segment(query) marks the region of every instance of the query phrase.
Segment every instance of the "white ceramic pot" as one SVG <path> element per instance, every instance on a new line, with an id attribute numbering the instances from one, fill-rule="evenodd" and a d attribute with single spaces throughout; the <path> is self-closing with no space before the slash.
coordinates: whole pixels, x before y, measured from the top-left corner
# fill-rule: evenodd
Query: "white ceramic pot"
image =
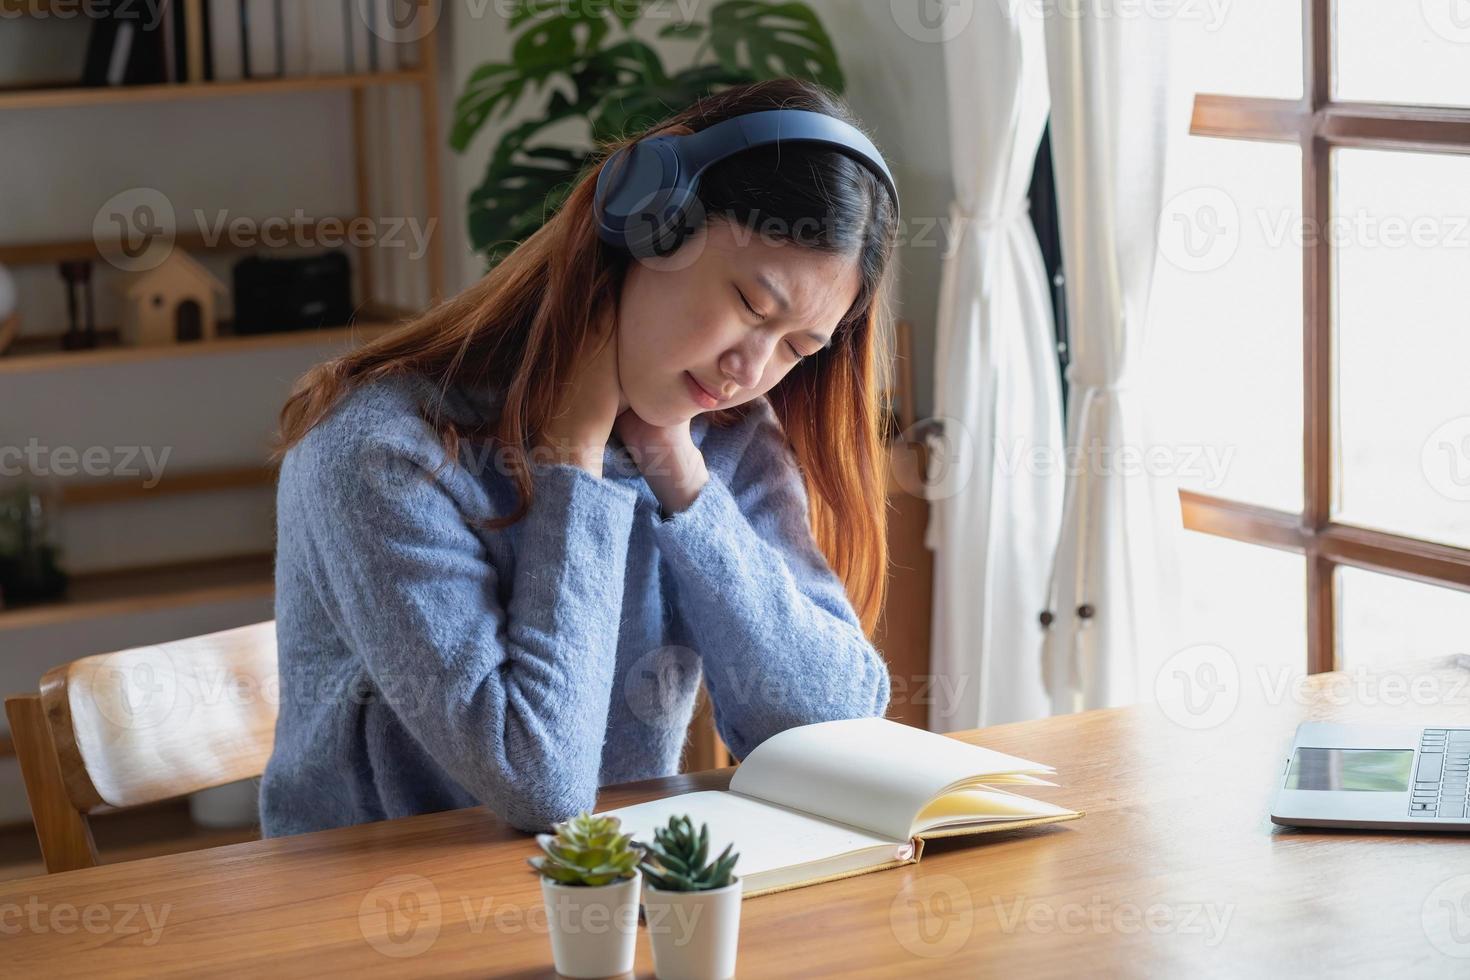
<path id="1" fill-rule="evenodd" d="M 633 970 L 636 948 L 638 907 L 642 878 L 641 871 L 636 870 L 632 877 L 601 886 L 564 885 L 541 876 L 541 882 L 555 966 L 558 973 L 570 978 L 594 978 L 614 976 Z"/>
<path id="2" fill-rule="evenodd" d="M 738 875 L 728 885 L 718 889 L 688 892 L 662 890 L 648 882 L 643 889 L 644 912 L 651 943 L 655 975 L 661 980 L 725 980 L 735 975 L 743 882 Z"/>

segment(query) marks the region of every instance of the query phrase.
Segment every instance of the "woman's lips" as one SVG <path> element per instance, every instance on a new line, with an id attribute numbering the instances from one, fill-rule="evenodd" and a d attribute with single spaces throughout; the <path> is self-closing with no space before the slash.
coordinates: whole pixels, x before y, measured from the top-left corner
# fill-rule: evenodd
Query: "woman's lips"
<path id="1" fill-rule="evenodd" d="M 720 399 L 703 388 L 690 372 L 685 371 L 684 378 L 691 395 L 698 404 L 707 409 L 713 409 L 719 406 Z"/>

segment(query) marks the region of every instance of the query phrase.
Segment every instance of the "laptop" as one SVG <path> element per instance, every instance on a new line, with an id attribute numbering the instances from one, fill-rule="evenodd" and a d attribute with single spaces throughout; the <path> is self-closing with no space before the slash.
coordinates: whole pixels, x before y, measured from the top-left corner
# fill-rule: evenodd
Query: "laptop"
<path id="1" fill-rule="evenodd" d="M 1306 722 L 1298 727 L 1292 749 L 1283 767 L 1271 816 L 1272 822 L 1284 826 L 1453 831 L 1470 831 L 1467 813 L 1467 777 L 1470 773 L 1470 726 L 1412 727 L 1378 727 L 1334 723 Z"/>

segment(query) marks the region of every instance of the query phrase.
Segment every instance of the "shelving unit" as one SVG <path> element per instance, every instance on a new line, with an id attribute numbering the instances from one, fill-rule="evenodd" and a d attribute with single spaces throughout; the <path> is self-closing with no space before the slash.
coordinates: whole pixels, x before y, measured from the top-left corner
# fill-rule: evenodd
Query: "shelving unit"
<path id="1" fill-rule="evenodd" d="M 60 349 L 60 335 L 22 338 L 0 360 L 0 375 L 62 370 L 79 367 L 205 356 L 213 356 L 278 348 L 330 344 L 346 340 L 360 343 L 391 331 L 397 325 L 378 318 L 368 318 L 343 327 L 266 334 L 234 335 L 227 333 L 228 324 L 221 324 L 221 336 L 215 340 L 147 347 L 131 347 L 118 344 L 116 329 L 99 330 L 100 346 L 86 350 L 66 351 Z"/>
<path id="2" fill-rule="evenodd" d="M 94 261 L 101 260 L 102 256 L 95 239 L 81 239 L 11 245 L 0 245 L 0 264 L 11 266 L 34 264 L 53 264 L 61 261 L 74 259 Z M 213 245 L 200 233 L 179 233 L 174 240 L 174 246 L 189 252 L 214 248 L 229 249 L 234 247 L 222 238 Z M 345 223 L 356 219 L 348 217 L 302 221 L 302 230 L 312 237 L 317 237 L 328 220 Z"/>
<path id="3" fill-rule="evenodd" d="M 57 85 L 0 89 L 0 111 L 77 108 L 95 106 L 303 94 L 339 90 L 350 90 L 354 166 L 359 215 L 368 215 L 371 189 L 366 142 L 367 121 L 364 94 L 369 89 L 387 86 L 412 86 L 418 90 L 420 120 L 428 137 L 419 141 L 424 156 L 422 173 L 426 201 L 425 224 L 437 230 L 428 236 L 427 264 L 431 303 L 442 296 L 444 287 L 444 249 L 439 227 L 440 158 L 437 95 L 437 28 L 429 30 L 417 43 L 419 68 L 368 73 L 296 76 L 225 81 L 119 86 Z M 93 242 L 75 241 L 0 245 L 0 265 L 50 264 L 65 258 L 95 258 L 98 252 Z M 0 0 L 0 12 L 10 18 L 60 6 L 40 0 Z M 206 246 L 198 235 L 181 234 L 174 245 L 189 251 Z M 364 296 L 372 300 L 371 278 L 365 272 L 361 277 Z"/>
<path id="4" fill-rule="evenodd" d="M 265 553 L 95 573 L 73 576 L 65 599 L 0 609 L 0 635 L 9 630 L 70 622 L 107 615 L 136 613 L 189 605 L 270 596 L 273 591 L 273 554 Z"/>
<path id="5" fill-rule="evenodd" d="M 72 86 L 0 89 L 0 110 L 95 106 L 227 97 L 269 95 L 344 89 L 359 90 L 374 86 L 402 84 L 423 84 L 429 81 L 422 69 L 388 72 L 253 79 L 237 81 L 94 87 Z"/>
<path id="6" fill-rule="evenodd" d="M 430 228 L 424 265 L 431 304 L 444 294 L 445 253 L 440 215 L 440 142 L 437 97 L 436 30 L 431 30 L 417 42 L 418 67 L 384 72 L 115 87 L 47 86 L 0 89 L 0 113 L 105 106 L 144 106 L 182 101 L 302 96 L 331 91 L 350 92 L 350 122 L 356 214 L 373 215 L 367 92 L 390 85 L 416 88 L 418 113 L 425 137 L 410 141 L 421 148 L 425 227 Z M 250 554 L 73 576 L 64 599 L 0 609 L 0 635 L 12 630 L 104 616 L 270 595 L 273 587 L 272 555 Z M 365 342 L 392 330 L 414 311 L 389 308 L 376 301 L 371 261 L 366 250 L 360 252 L 356 290 L 361 298 L 351 325 L 316 330 L 233 336 L 222 322 L 218 339 L 155 347 L 120 346 L 115 330 L 99 331 L 100 346 L 84 350 L 60 350 L 60 335 L 22 335 L 0 358 L 0 388 L 6 376 L 192 358 L 229 356 L 272 349 Z M 276 472 L 262 460 L 259 464 L 173 475 L 151 489 L 117 479 L 66 485 L 61 492 L 65 508 L 103 505 L 133 498 L 206 493 L 270 485 Z M 100 251 L 92 239 L 62 240 L 0 244 L 0 262 L 8 266 L 49 265 L 68 259 L 100 259 Z M 52 0 L 0 0 L 0 11 L 8 20 L 34 13 L 57 15 L 63 7 Z M 199 234 L 179 233 L 172 245 L 190 252 L 211 247 Z M 7 742 L 0 739 L 0 756 L 7 755 Z M 326 219 L 320 218 L 308 225 L 318 229 Z"/>

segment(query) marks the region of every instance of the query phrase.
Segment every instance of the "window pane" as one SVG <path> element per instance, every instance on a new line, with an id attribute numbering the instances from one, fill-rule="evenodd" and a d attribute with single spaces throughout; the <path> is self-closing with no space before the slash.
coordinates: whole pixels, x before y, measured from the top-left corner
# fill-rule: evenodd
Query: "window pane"
<path id="1" fill-rule="evenodd" d="M 1337 0 L 1336 97 L 1343 100 L 1450 105 L 1470 105 L 1470 0 Z"/>
<path id="2" fill-rule="evenodd" d="M 1146 397 L 1152 441 L 1172 453 L 1181 487 L 1297 513 L 1302 507 L 1302 323 L 1300 221 L 1301 155 L 1296 145 L 1188 137 L 1178 142 L 1171 160 L 1149 318 Z"/>
<path id="3" fill-rule="evenodd" d="M 1460 546 L 1470 546 L 1470 342 L 1470 306 L 1465 297 L 1470 278 L 1470 157 L 1343 149 L 1335 153 L 1334 227 L 1330 229 L 1336 260 L 1338 481 L 1335 515 L 1342 521 Z"/>
<path id="4" fill-rule="evenodd" d="M 1339 665 L 1345 668 L 1382 668 L 1460 653 L 1470 654 L 1470 641 L 1466 638 L 1464 626 L 1470 619 L 1470 593 L 1349 567 L 1339 567 L 1337 580 L 1340 621 L 1338 633 Z"/>
<path id="5" fill-rule="evenodd" d="M 1223 647 L 1234 660 L 1242 683 L 1258 690 L 1264 682 L 1268 691 L 1273 680 L 1306 672 L 1306 642 L 1305 563 L 1302 555 L 1187 530 L 1181 538 L 1182 645 L 1213 644 Z"/>
<path id="6" fill-rule="evenodd" d="M 1173 28 L 1176 54 L 1173 69 L 1177 83 L 1192 92 L 1296 99 L 1302 95 L 1302 15 L 1300 1 L 1274 0 L 1270 3 L 1240 4 L 1213 3 L 1183 4 L 1168 9 L 1175 10 Z"/>

